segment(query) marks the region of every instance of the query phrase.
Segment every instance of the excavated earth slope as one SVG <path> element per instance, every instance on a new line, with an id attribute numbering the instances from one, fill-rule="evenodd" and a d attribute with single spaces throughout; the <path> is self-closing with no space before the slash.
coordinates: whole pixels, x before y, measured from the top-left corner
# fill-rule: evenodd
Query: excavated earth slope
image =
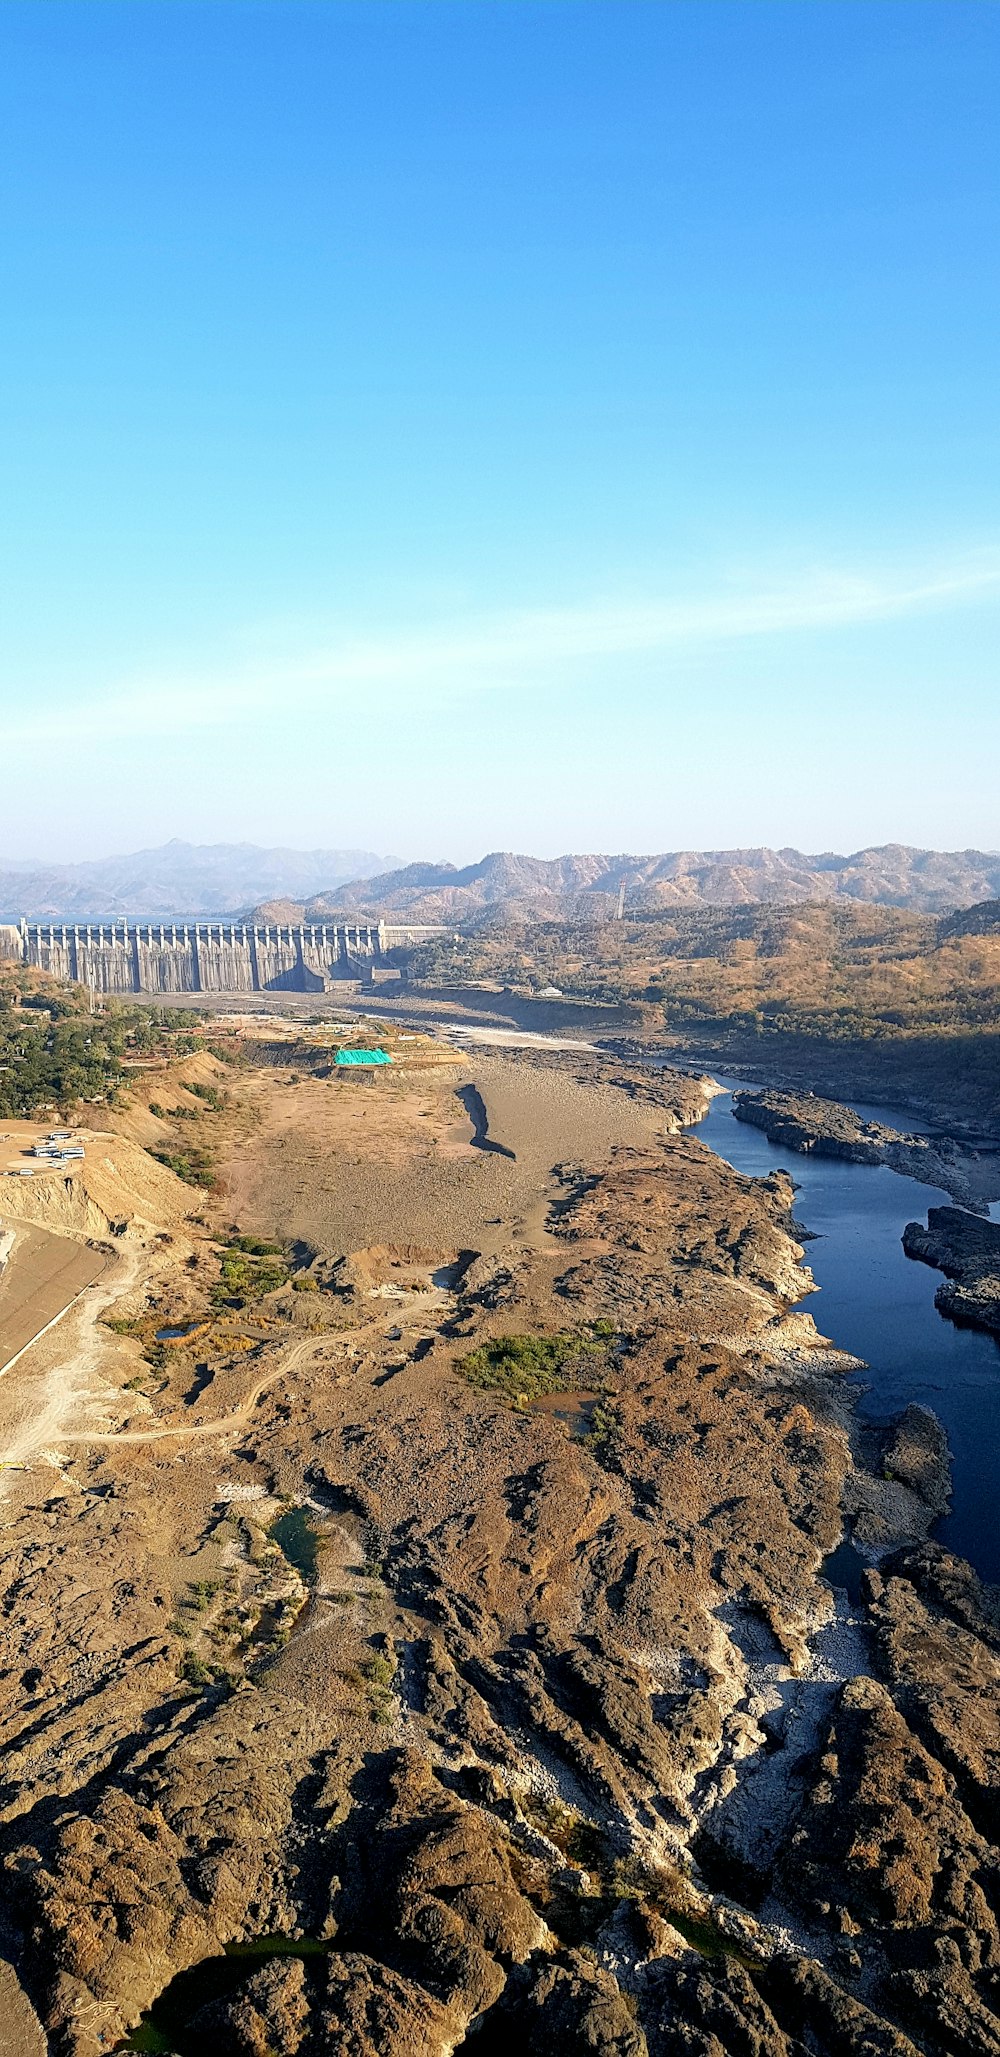
<path id="1" fill-rule="evenodd" d="M 433 2057 L 586 2051 L 610 2057 L 930 2057 L 999 2052 L 997 1599 L 927 1538 L 947 1480 L 935 1423 L 914 1410 L 859 1459 L 840 1358 L 793 1303 L 808 1285 L 789 1226 L 790 1182 L 746 1180 L 676 1128 L 667 1083 L 652 1107 L 596 1080 L 490 1061 L 469 1072 L 483 1109 L 471 1118 L 446 1083 L 359 1088 L 248 1077 L 219 1223 L 296 1240 L 296 1276 L 249 1311 L 218 1309 L 218 1250 L 195 1220 L 127 1230 L 142 1259 L 123 1280 L 116 1337 L 56 1454 L 7 1485 L 1 1944 L 59 2057 L 113 2050 L 151 2006 L 159 2044 L 186 2057 Z M 848 1508 L 870 1541 L 864 1597 L 854 1602 L 821 1576 Z M 524 1338 L 563 1337 L 553 1391 L 538 1391 Z M 149 1342 L 166 1321 L 190 1335 Z"/>

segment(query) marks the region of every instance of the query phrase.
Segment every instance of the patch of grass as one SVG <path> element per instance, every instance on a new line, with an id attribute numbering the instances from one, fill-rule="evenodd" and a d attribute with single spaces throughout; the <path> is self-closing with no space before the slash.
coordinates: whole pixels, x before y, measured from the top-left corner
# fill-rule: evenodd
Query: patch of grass
<path id="1" fill-rule="evenodd" d="M 665 1917 L 686 1941 L 703 1956 L 712 1959 L 731 1958 L 749 1966 L 754 1960 L 740 1951 L 732 1939 L 709 1917 L 691 1914 L 672 1906 L 665 1913 Z"/>
<path id="2" fill-rule="evenodd" d="M 358 1666 L 344 1673 L 346 1681 L 364 1690 L 370 1715 L 379 1724 L 388 1724 L 393 1720 L 395 1711 L 392 1686 L 396 1673 L 395 1655 L 371 1652 L 361 1660 Z"/>
<path id="3" fill-rule="evenodd" d="M 388 1657 L 374 1652 L 362 1660 L 360 1667 L 361 1674 L 371 1686 L 377 1689 L 384 1689 L 390 1686 L 395 1676 L 396 1667 L 394 1662 Z"/>
<path id="4" fill-rule="evenodd" d="M 606 1864 L 605 1841 L 596 1824 L 582 1816 L 559 1798 L 543 1802 L 535 1801 L 526 1809 L 530 1817 L 543 1832 L 566 1856 L 570 1862 L 586 1870 L 599 1872 Z"/>
<path id="5" fill-rule="evenodd" d="M 545 1336 L 513 1335 L 500 1337 L 479 1347 L 458 1362 L 456 1368 L 469 1384 L 481 1390 L 497 1393 L 516 1404 L 525 1405 L 546 1395 L 573 1390 L 594 1381 L 607 1354 L 606 1341 L 590 1333 L 565 1333 Z"/>
<path id="6" fill-rule="evenodd" d="M 280 1246 L 251 1237 L 236 1237 L 222 1252 L 220 1258 L 220 1278 L 211 1295 L 216 1304 L 242 1308 L 287 1285 L 290 1277 L 289 1267 Z"/>

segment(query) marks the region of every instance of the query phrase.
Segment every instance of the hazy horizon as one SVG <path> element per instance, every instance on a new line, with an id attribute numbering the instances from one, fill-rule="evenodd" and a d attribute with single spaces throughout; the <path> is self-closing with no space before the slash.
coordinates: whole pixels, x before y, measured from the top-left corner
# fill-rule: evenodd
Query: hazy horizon
<path id="1" fill-rule="evenodd" d="M 5 846 L 65 863 L 182 839 L 456 853 L 781 847 L 850 851 L 888 842 L 942 849 L 995 847 L 1000 577 L 997 348 L 1000 175 L 994 136 L 1000 13 L 973 0 L 813 1 L 647 0 L 393 0 L 189 1 L 8 0 L 0 24 L 7 318 L 0 403 L 7 485 L 1 517 L 9 596 L 0 650 Z"/>
<path id="2" fill-rule="evenodd" d="M 802 845 L 774 838 L 759 843 L 628 845 L 614 846 L 582 843 L 572 850 L 566 847 L 547 849 L 498 844 L 463 852 L 427 848 L 404 854 L 382 853 L 358 846 L 357 855 L 380 858 L 388 872 L 414 865 L 452 865 L 459 870 L 470 869 L 494 856 L 511 855 L 550 863 L 569 856 L 604 855 L 610 858 L 644 858 L 678 855 L 732 855 L 739 852 L 791 852 L 807 858 L 849 858 L 866 852 L 897 848 L 944 856 L 975 852 L 984 856 L 1000 856 L 1000 845 L 964 843 L 951 846 L 902 843 L 899 838 L 883 838 L 866 845 L 831 844 L 807 849 Z M 306 857 L 321 853 L 327 847 L 289 840 L 271 844 L 252 837 L 208 840 L 171 836 L 161 843 L 103 849 L 65 857 L 42 855 L 11 855 L 0 848 L 0 872 L 23 873 L 127 861 L 145 855 L 160 855 L 174 846 L 209 853 L 228 848 L 265 853 L 276 851 Z M 346 855 L 346 850 L 331 846 L 336 855 Z"/>

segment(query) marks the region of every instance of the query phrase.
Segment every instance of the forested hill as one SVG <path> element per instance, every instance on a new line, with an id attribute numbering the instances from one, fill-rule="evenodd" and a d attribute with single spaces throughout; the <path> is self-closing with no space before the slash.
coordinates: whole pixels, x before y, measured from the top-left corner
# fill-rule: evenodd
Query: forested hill
<path id="1" fill-rule="evenodd" d="M 430 939 L 410 954 L 410 974 L 429 985 L 490 981 L 523 993 L 556 987 L 569 999 L 629 1004 L 647 1038 L 713 1055 L 717 1064 L 764 1066 L 780 1083 L 804 1085 L 840 1097 L 892 1101 L 898 1097 L 977 1127 L 1000 1128 L 1000 924 L 986 910 L 971 910 L 968 928 L 914 911 L 841 902 L 800 907 L 686 909 L 582 927 L 579 922 L 482 922 L 462 935 Z"/>
<path id="2" fill-rule="evenodd" d="M 905 910 L 838 903 L 786 908 L 690 908 L 582 928 L 578 922 L 483 922 L 456 939 L 453 933 L 430 939 L 409 954 L 410 974 L 422 981 L 487 979 L 529 989 L 555 986 L 568 995 L 601 1001 L 642 1000 L 665 1008 L 671 1023 L 704 1021 L 855 1037 L 890 1031 L 1000 1028 L 1000 929 L 952 933 L 952 921 Z"/>

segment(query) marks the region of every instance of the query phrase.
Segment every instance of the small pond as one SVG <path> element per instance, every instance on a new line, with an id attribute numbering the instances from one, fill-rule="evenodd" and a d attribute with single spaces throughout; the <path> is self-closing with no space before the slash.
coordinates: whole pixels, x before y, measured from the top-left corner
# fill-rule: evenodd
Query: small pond
<path id="1" fill-rule="evenodd" d="M 315 1576 L 319 1555 L 320 1537 L 307 1509 L 298 1505 L 287 1510 L 271 1525 L 269 1533 L 291 1565 L 308 1581 Z"/>

